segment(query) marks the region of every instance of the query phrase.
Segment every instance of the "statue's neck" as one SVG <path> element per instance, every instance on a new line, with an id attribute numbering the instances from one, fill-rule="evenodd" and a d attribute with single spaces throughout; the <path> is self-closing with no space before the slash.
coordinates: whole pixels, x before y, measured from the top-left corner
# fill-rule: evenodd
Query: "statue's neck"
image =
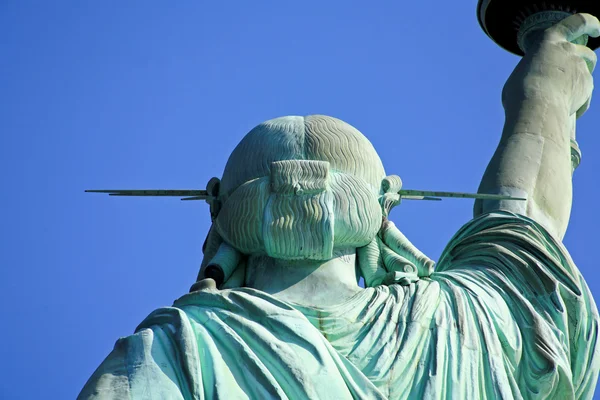
<path id="1" fill-rule="evenodd" d="M 306 306 L 329 306 L 341 303 L 363 289 L 358 284 L 357 280 L 355 262 L 355 248 L 341 251 L 337 251 L 333 259 L 326 261 L 300 260 L 295 261 L 275 259 L 265 256 L 253 256 L 248 259 L 245 285 L 268 293 L 282 300 Z"/>

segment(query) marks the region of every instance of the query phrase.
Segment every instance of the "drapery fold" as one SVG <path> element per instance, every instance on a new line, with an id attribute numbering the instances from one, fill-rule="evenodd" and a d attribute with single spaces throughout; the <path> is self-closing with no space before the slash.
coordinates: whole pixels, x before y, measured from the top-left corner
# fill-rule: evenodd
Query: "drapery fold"
<path id="1" fill-rule="evenodd" d="M 534 221 L 512 213 L 499 212 L 484 215 L 466 224 L 450 242 L 431 277 L 403 286 L 397 284 L 366 289 L 340 305 L 324 308 L 305 307 L 286 303 L 260 291 L 248 288 L 196 292 L 183 296 L 173 306 L 156 310 L 138 328 L 135 334 L 119 340 L 111 353 L 86 384 L 79 398 L 120 399 L 288 398 L 293 399 L 468 399 L 591 399 L 598 377 L 598 312 L 588 288 L 565 248 Z"/>

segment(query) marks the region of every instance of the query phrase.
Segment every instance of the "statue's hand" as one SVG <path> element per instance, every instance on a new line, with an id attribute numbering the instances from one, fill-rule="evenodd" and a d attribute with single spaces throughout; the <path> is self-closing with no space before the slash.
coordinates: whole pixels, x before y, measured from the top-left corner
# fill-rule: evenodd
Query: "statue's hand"
<path id="1" fill-rule="evenodd" d="M 570 43 L 583 35 L 588 35 L 594 37 L 600 36 L 600 21 L 595 17 L 589 14 L 574 14 L 541 33 L 539 42 L 531 47 L 511 75 L 506 84 L 503 91 L 503 103 L 507 112 L 514 111 L 518 112 L 523 102 L 530 100 L 541 101 L 552 107 L 567 108 L 569 115 L 577 113 L 577 118 L 588 109 L 593 87 L 593 81 L 591 73 L 595 67 L 597 59 L 595 53 L 586 46 Z"/>

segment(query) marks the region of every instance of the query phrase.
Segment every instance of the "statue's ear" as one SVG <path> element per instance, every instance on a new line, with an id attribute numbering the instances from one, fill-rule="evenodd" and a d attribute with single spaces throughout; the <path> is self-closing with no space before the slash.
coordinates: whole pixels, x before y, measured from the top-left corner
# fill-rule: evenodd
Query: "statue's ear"
<path id="1" fill-rule="evenodd" d="M 381 196 L 379 200 L 382 210 L 383 216 L 387 218 L 392 208 L 401 203 L 401 198 L 399 192 L 402 187 L 402 181 L 400 177 L 396 175 L 391 175 L 386 177 L 382 180 L 381 187 Z"/>

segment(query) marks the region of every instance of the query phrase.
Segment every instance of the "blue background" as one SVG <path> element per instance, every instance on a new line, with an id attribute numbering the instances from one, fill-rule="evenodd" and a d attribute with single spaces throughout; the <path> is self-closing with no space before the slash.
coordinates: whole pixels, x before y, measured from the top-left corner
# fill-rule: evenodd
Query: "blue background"
<path id="1" fill-rule="evenodd" d="M 464 191 L 474 191 L 496 146 L 503 123 L 500 90 L 519 58 L 500 49 L 481 32 L 475 14 L 476 0 L 453 2 L 251 1 L 246 2 L 190 1 L 2 1 L 0 7 L 0 176 L 2 220 L 0 224 L 0 399 L 73 399 L 119 337 L 130 334 L 148 313 L 186 293 L 195 279 L 202 256 L 201 246 L 210 223 L 207 204 L 160 198 L 114 198 L 82 192 L 89 188 L 203 188 L 211 176 L 220 176 L 228 156 L 243 135 L 259 122 L 282 115 L 330 114 L 351 123 L 371 139 L 389 173 L 402 175 L 406 188 Z M 599 105 L 595 103 L 580 121 L 578 139 L 585 157 L 574 179 L 574 209 L 566 243 L 596 297 L 600 299 L 600 275 L 597 269 L 598 177 L 600 170 Z M 437 258 L 454 232 L 471 217 L 472 201 L 446 200 L 442 202 L 405 202 L 391 217 L 424 253 Z"/>

